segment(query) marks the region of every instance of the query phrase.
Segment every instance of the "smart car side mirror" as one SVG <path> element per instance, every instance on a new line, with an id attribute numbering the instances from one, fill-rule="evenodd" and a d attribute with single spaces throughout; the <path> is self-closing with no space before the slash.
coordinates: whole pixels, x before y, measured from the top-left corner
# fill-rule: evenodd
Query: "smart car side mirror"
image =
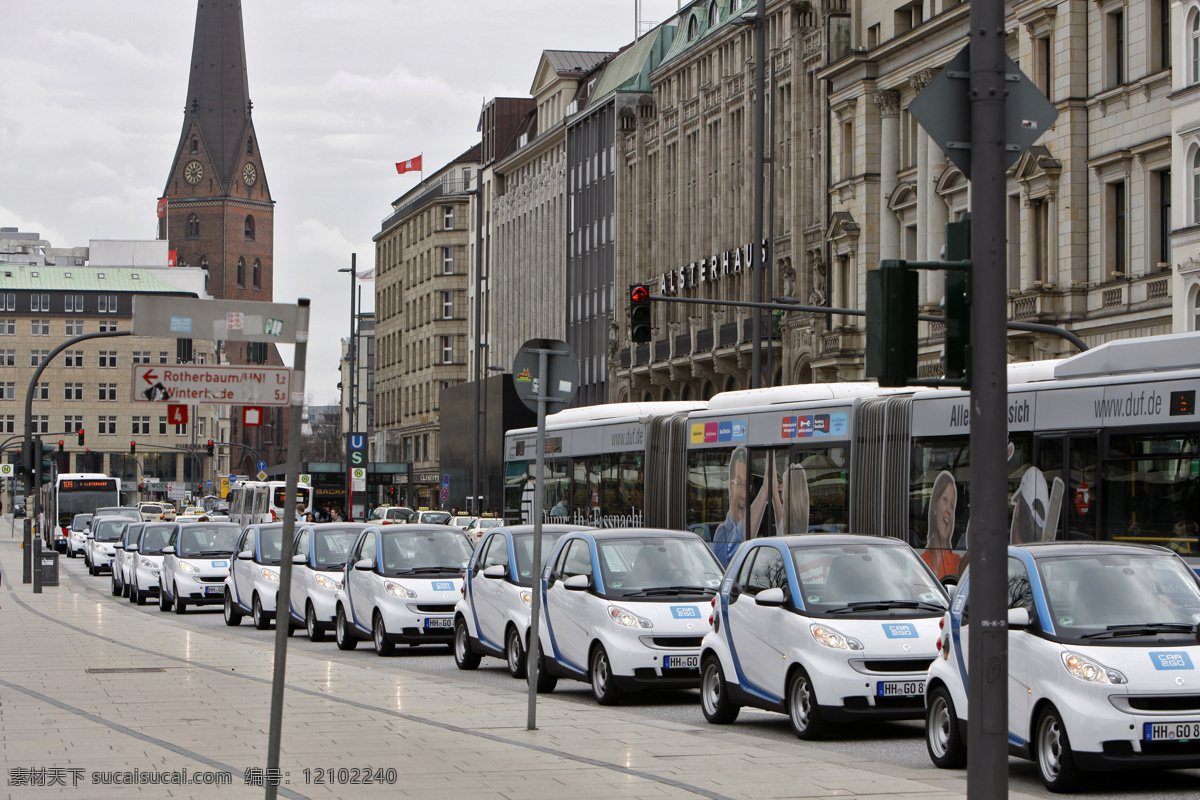
<path id="1" fill-rule="evenodd" d="M 114 544 L 114 549 L 119 550 L 123 550 L 126 548 L 125 547 L 122 543 L 118 542 Z"/>
<path id="2" fill-rule="evenodd" d="M 757 605 L 764 606 L 782 606 L 785 601 L 785 596 L 782 588 L 770 588 L 760 591 L 755 597 L 755 601 Z"/>
<path id="3" fill-rule="evenodd" d="M 162 553 L 165 555 L 175 554 L 176 550 L 173 546 L 169 545 L 163 548 Z"/>
<path id="4" fill-rule="evenodd" d="M 1007 612 L 1007 622 L 1009 630 L 1023 630 L 1031 627 L 1031 620 L 1028 610 L 1024 608 L 1010 608 Z"/>
<path id="5" fill-rule="evenodd" d="M 127 552 L 139 552 L 139 547 L 137 543 L 131 543 L 131 544 L 123 546 Z"/>
<path id="6" fill-rule="evenodd" d="M 957 586 L 959 582 L 958 577 L 954 575 L 947 574 L 940 579 L 942 586 L 948 589 L 951 587 Z"/>
<path id="7" fill-rule="evenodd" d="M 237 554 L 237 558 L 241 560 L 251 560 L 253 557 L 253 553 L 250 551 L 242 551 Z"/>
<path id="8" fill-rule="evenodd" d="M 307 556 L 302 554 L 295 554 L 292 558 L 292 563 L 298 565 L 303 565 L 307 563 Z"/>
<path id="9" fill-rule="evenodd" d="M 85 538 L 88 540 L 94 540 L 94 535 L 89 533 L 90 534 L 86 534 Z"/>
<path id="10" fill-rule="evenodd" d="M 507 567 L 502 564 L 495 564 L 486 568 L 482 571 L 482 575 L 487 578 L 500 579 L 507 577 Z"/>
<path id="11" fill-rule="evenodd" d="M 368 571 L 373 570 L 375 565 L 373 559 L 362 559 L 354 564 L 354 569 L 361 571 Z"/>
<path id="12" fill-rule="evenodd" d="M 573 591 L 585 591 L 591 587 L 591 577 L 587 575 L 573 575 L 563 580 L 563 585 L 565 589 Z"/>

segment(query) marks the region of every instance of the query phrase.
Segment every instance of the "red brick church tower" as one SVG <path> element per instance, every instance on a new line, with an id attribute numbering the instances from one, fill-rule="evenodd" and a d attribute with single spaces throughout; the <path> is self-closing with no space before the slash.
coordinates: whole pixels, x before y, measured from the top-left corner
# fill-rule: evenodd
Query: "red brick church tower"
<path id="1" fill-rule="evenodd" d="M 273 205 L 252 118 L 240 0 L 198 0 L 197 13 L 182 131 L 162 196 L 166 199 L 165 216 L 159 220 L 159 238 L 168 239 L 179 266 L 206 268 L 208 292 L 215 298 L 262 301 L 273 300 Z M 231 439 L 255 447 L 269 464 L 281 463 L 286 437 L 285 414 L 267 413 L 268 429 L 240 429 L 237 413 L 231 425 Z M 251 363 L 248 344 L 228 343 L 224 360 L 235 365 Z M 251 472 L 255 460 L 250 451 L 235 447 L 232 462 L 237 473 Z M 267 364 L 282 364 L 273 345 L 267 351 Z"/>

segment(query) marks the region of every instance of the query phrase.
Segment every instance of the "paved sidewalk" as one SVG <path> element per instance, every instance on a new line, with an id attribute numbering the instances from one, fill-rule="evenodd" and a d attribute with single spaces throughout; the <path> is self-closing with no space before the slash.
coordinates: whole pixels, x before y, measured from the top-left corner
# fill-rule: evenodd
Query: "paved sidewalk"
<path id="1" fill-rule="evenodd" d="M 298 798 L 379 796 L 425 798 L 616 800 L 620 798 L 872 798 L 890 800 L 962 797 L 966 773 L 906 769 L 875 761 L 832 761 L 831 752 L 796 743 L 771 742 L 726 728 L 657 722 L 609 708 L 571 704 L 543 695 L 538 704 L 539 731 L 525 731 L 525 703 L 521 695 L 496 696 L 465 680 L 445 680 L 405 670 L 400 663 L 348 658 L 330 645 L 329 658 L 289 650 L 281 761 L 286 781 L 279 796 Z M 220 632 L 192 630 L 186 616 L 147 616 L 83 589 L 82 580 L 63 572 L 63 587 L 48 587 L 38 596 L 20 582 L 20 546 L 0 537 L 4 585 L 0 593 L 0 628 L 4 633 L 0 662 L 0 798 L 262 797 L 264 789 L 244 783 L 247 768 L 266 768 L 273 636 L 252 642 Z M 229 785 L 103 785 L 104 771 L 186 771 L 189 780 L 207 770 L 233 775 Z M 396 784 L 346 785 L 356 768 L 394 769 Z M 333 769 L 334 785 L 315 783 L 318 768 Z M 149 672 L 103 674 L 85 670 L 131 667 Z M 25 780 L 66 786 L 14 786 Z"/>

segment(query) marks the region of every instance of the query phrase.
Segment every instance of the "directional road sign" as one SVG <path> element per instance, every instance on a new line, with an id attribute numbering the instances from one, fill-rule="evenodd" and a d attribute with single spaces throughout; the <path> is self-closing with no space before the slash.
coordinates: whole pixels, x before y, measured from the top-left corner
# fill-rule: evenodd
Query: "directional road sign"
<path id="1" fill-rule="evenodd" d="M 266 472 L 261 470 L 257 473 L 257 477 L 259 481 L 265 481 L 268 476 Z"/>
<path id="2" fill-rule="evenodd" d="M 261 460 L 257 462 L 256 466 L 259 471 L 262 471 L 266 469 L 266 462 Z"/>
<path id="3" fill-rule="evenodd" d="M 248 342 L 289 343 L 307 340 L 307 331 L 297 331 L 298 306 L 250 301 L 207 300 L 147 295 L 135 297 L 133 328 L 134 334 L 140 336 L 157 336 L 181 339 L 199 339 Z"/>
<path id="4" fill-rule="evenodd" d="M 970 178 L 971 113 L 970 108 L 970 53 L 968 44 L 946 64 L 939 73 L 910 103 L 909 111 L 964 175 Z M 1011 167 L 1029 147 L 1053 125 L 1058 115 L 1057 109 L 1009 57 L 1005 57 L 1006 89 L 1008 94 L 1005 106 L 1006 167 Z"/>
<path id="5" fill-rule="evenodd" d="M 221 403 L 239 405 L 253 405 L 288 406 L 290 399 L 292 369 L 280 367 L 250 367 L 183 365 L 174 366 L 135 365 L 133 369 L 133 400 L 137 402 L 188 403 Z"/>

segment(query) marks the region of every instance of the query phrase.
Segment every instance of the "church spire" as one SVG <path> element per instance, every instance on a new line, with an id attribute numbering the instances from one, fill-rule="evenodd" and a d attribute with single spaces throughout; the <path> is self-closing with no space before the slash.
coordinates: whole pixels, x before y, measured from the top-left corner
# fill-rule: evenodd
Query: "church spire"
<path id="1" fill-rule="evenodd" d="M 241 155 L 251 116 L 241 5 L 241 0 L 198 0 L 198 4 L 180 152 L 185 152 L 184 146 L 191 130 L 198 128 L 214 168 L 216 181 L 226 195 L 236 184 Z"/>

